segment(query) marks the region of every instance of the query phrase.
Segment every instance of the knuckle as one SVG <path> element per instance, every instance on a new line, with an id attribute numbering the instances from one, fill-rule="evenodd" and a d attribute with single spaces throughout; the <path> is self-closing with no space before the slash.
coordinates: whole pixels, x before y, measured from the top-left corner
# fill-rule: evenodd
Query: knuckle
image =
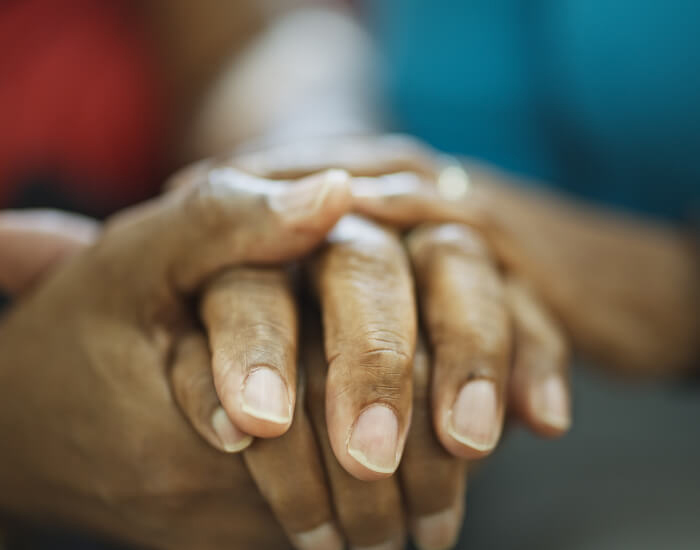
<path id="1" fill-rule="evenodd" d="M 200 175 L 200 180 L 186 189 L 184 201 L 185 212 L 195 222 L 202 226 L 205 230 L 218 231 L 231 227 L 232 222 L 239 221 L 244 215 L 247 221 L 260 221 L 255 217 L 267 211 L 268 205 L 266 197 L 263 193 L 253 192 L 251 182 L 252 177 L 227 167 L 215 167 Z"/>
<path id="2" fill-rule="evenodd" d="M 484 238 L 474 229 L 466 225 L 457 223 L 444 223 L 442 224 L 426 224 L 413 229 L 409 235 L 409 242 L 415 246 L 420 248 L 428 246 L 442 248 L 450 248 L 458 250 L 466 254 L 479 257 L 488 255 L 488 246 Z"/>
<path id="3" fill-rule="evenodd" d="M 184 198 L 183 208 L 187 217 L 193 221 L 197 226 L 209 231 L 216 231 L 222 229 L 227 217 L 221 200 L 217 198 L 216 185 L 207 178 L 188 188 Z"/>
<path id="4" fill-rule="evenodd" d="M 336 398 L 345 393 L 349 393 L 355 397 L 364 400 L 368 398 L 381 400 L 395 404 L 407 395 L 410 395 L 412 374 L 412 351 L 405 339 L 393 333 L 385 331 L 372 331 L 358 341 L 345 353 L 338 354 L 331 364 L 339 362 L 344 366 L 340 369 L 330 368 L 329 373 L 333 387 L 337 388 Z"/>
<path id="5" fill-rule="evenodd" d="M 355 216 L 344 216 L 329 235 L 329 240 L 332 244 L 328 249 L 328 254 L 336 261 L 349 268 L 362 267 L 376 263 L 384 267 L 391 266 L 401 249 L 399 240 L 392 232 L 369 220 Z"/>
<path id="6" fill-rule="evenodd" d="M 287 346 L 292 344 L 292 336 L 287 325 L 280 320 L 266 319 L 266 320 L 246 325 L 240 333 L 240 336 L 249 342 L 257 342 L 264 350 L 269 348 L 270 345 L 277 347 L 280 345 Z"/>
<path id="7" fill-rule="evenodd" d="M 404 369 L 412 357 L 413 351 L 405 336 L 389 329 L 382 328 L 378 328 L 369 330 L 359 337 L 357 343 L 358 349 L 361 357 L 378 357 L 381 362 L 391 366 L 395 365 Z"/>
<path id="8" fill-rule="evenodd" d="M 448 323 L 434 323 L 431 336 L 436 353 L 455 352 L 462 354 L 470 354 L 479 356 L 489 360 L 500 360 L 510 352 L 511 344 L 511 328 L 505 311 L 500 308 L 490 308 L 473 316 L 467 314 L 460 319 L 453 320 Z"/>
<path id="9" fill-rule="evenodd" d="M 372 330 L 356 340 L 353 354 L 356 364 L 369 374 L 375 378 L 377 383 L 385 383 L 395 387 L 400 386 L 405 378 L 410 375 L 413 356 L 413 350 L 405 337 L 389 330 Z"/>

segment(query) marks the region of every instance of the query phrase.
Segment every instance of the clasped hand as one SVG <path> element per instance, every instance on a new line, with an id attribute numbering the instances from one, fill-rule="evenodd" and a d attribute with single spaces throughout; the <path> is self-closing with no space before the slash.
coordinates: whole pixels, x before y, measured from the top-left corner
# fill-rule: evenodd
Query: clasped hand
<path id="1" fill-rule="evenodd" d="M 539 435 L 559 436 L 570 426 L 570 401 L 566 369 L 568 350 L 562 332 L 529 283 L 506 271 L 485 231 L 477 197 L 444 198 L 437 192 L 419 209 L 426 187 L 435 190 L 442 166 L 433 154 L 409 141 L 392 137 L 280 148 L 197 164 L 174 176 L 164 196 L 113 217 L 88 245 L 78 222 L 43 239 L 52 261 L 36 263 L 45 272 L 31 291 L 23 295 L 2 325 L 0 382 L 15 396 L 0 422 L 0 430 L 12 436 L 12 475 L 4 481 L 11 489 L 0 504 L 29 515 L 65 519 L 135 543 L 167 548 L 279 547 L 281 533 L 267 513 L 261 494 L 289 541 L 301 549 L 360 547 L 400 548 L 409 530 L 422 548 L 445 548 L 456 539 L 463 511 L 467 459 L 482 459 L 496 447 L 507 413 L 520 419 Z M 410 212 L 380 207 L 372 191 L 399 183 L 405 200 L 417 184 Z"/>

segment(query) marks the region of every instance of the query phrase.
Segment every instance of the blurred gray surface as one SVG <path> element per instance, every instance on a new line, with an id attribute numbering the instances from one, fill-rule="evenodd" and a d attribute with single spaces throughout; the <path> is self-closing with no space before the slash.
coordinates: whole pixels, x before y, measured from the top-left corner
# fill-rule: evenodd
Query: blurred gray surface
<path id="1" fill-rule="evenodd" d="M 458 548 L 473 550 L 604 550 L 608 549 L 661 550 L 700 550 L 700 386 L 696 383 L 668 385 L 612 380 L 584 367 L 576 367 L 574 378 L 574 426 L 570 434 L 560 441 L 544 441 L 531 436 L 521 428 L 514 428 L 506 436 L 495 456 L 471 476 L 467 500 L 467 516 Z"/>

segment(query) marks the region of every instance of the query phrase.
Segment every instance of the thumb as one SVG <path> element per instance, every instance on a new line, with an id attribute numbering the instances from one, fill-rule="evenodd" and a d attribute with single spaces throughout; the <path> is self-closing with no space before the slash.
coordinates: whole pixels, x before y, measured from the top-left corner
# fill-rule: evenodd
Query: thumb
<path id="1" fill-rule="evenodd" d="M 94 220 L 81 216 L 55 210 L 30 210 L 14 211 L 8 210 L 0 212 L 0 289 L 10 294 L 17 294 L 26 290 L 47 271 L 67 257 L 90 245 L 96 238 L 100 225 Z"/>
<path id="2" fill-rule="evenodd" d="M 487 205 L 488 196 L 483 192 L 483 188 L 474 188 L 467 179 L 460 179 L 460 175 L 456 174 L 444 184 L 427 181 L 423 176 L 410 172 L 401 172 L 372 178 L 355 178 L 352 183 L 353 207 L 354 211 L 386 224 L 403 228 L 412 227 L 421 223 L 460 223 L 484 229 L 493 222 Z"/>
<path id="3" fill-rule="evenodd" d="M 196 288 L 207 278 L 224 268 L 242 264 L 271 264 L 284 262 L 304 256 L 322 241 L 329 230 L 351 208 L 350 176 L 342 170 L 329 170 L 292 183 L 259 178 L 225 166 L 191 171 L 185 184 L 178 184 L 174 190 L 151 202 L 126 212 L 111 221 L 105 235 L 129 257 L 124 265 L 132 264 L 136 253 L 138 262 L 160 280 L 172 281 L 179 291 L 190 291 Z"/>

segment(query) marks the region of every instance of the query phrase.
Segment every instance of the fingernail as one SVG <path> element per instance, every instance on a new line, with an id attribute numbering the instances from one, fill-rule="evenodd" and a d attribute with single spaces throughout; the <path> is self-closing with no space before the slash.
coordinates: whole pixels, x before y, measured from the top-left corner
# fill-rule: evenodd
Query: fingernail
<path id="1" fill-rule="evenodd" d="M 335 527 L 330 523 L 325 523 L 318 527 L 302 533 L 296 534 L 291 537 L 293 545 L 299 550 L 343 550 L 343 541 Z"/>
<path id="2" fill-rule="evenodd" d="M 369 469 L 378 473 L 393 473 L 397 466 L 398 422 L 396 415 L 391 409 L 383 405 L 372 405 L 361 413 L 354 426 L 348 445 L 348 452 L 356 460 Z"/>
<path id="3" fill-rule="evenodd" d="M 448 428 L 448 432 L 458 441 L 478 451 L 484 452 L 492 450 L 495 446 L 500 435 L 501 427 L 496 388 L 493 382 L 486 380 L 474 380 L 465 384 L 460 391 L 456 399 L 451 412 Z"/>
<path id="4" fill-rule="evenodd" d="M 345 170 L 330 170 L 306 181 L 290 184 L 289 188 L 277 195 L 269 197 L 269 206 L 276 211 L 289 223 L 293 223 L 307 219 L 314 216 L 324 208 L 330 193 L 341 185 L 349 185 L 350 177 Z"/>
<path id="5" fill-rule="evenodd" d="M 567 388 L 560 376 L 556 375 L 551 375 L 542 380 L 533 390 L 532 398 L 534 411 L 542 422 L 559 430 L 568 430 L 571 424 L 571 418 L 569 396 Z"/>
<path id="6" fill-rule="evenodd" d="M 416 520 L 414 528 L 414 538 L 416 544 L 420 550 L 445 550 L 453 547 L 459 532 L 461 521 L 461 515 L 458 507 L 452 507 L 437 513 L 421 517 Z"/>
<path id="7" fill-rule="evenodd" d="M 227 414 L 223 408 L 219 405 L 212 415 L 211 420 L 212 427 L 219 438 L 225 451 L 231 453 L 239 452 L 248 447 L 252 442 L 253 438 L 249 435 L 242 432 L 235 427 L 231 422 Z"/>
<path id="8" fill-rule="evenodd" d="M 288 424 L 291 420 L 291 411 L 288 393 L 286 385 L 278 373 L 268 367 L 261 367 L 252 371 L 245 381 L 242 398 L 242 411 L 259 419 L 280 424 Z"/>

